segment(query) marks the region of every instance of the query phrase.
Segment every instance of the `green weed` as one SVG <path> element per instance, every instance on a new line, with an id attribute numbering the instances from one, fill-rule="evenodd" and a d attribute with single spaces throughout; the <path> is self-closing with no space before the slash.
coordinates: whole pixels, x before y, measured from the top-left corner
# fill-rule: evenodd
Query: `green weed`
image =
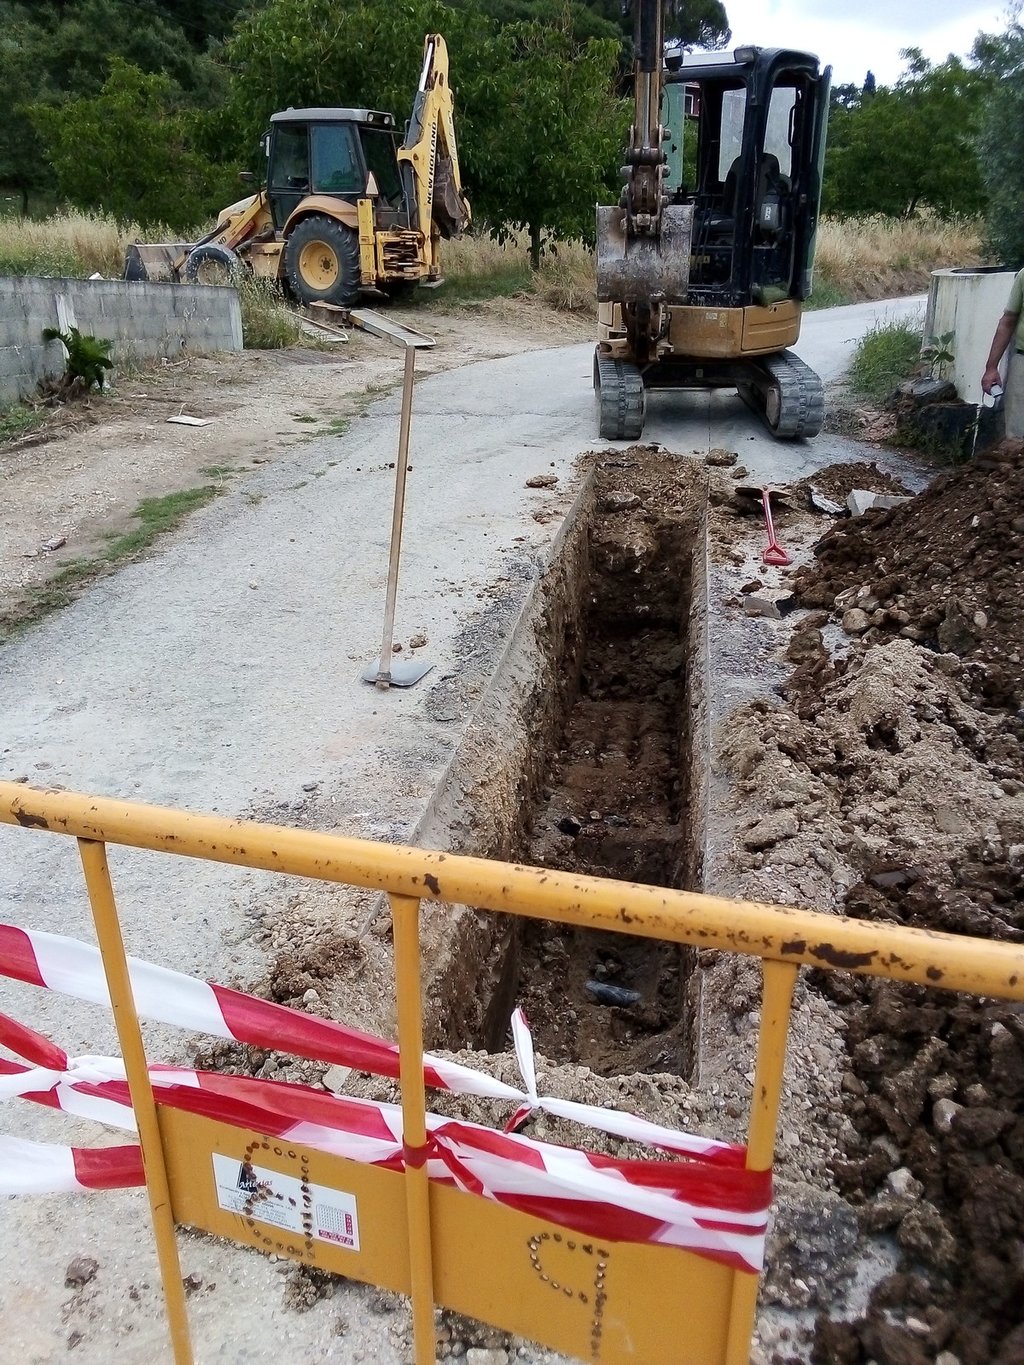
<path id="1" fill-rule="evenodd" d="M 110 537 L 106 550 L 97 557 L 71 560 L 41 585 L 25 600 L 6 613 L 0 612 L 0 643 L 13 638 L 49 614 L 70 604 L 84 587 L 114 569 L 119 563 L 137 558 L 152 546 L 155 540 L 178 527 L 191 512 L 208 503 L 223 490 L 218 487 L 206 485 L 141 501 L 134 514 L 140 524 L 125 534 Z"/>
<path id="2" fill-rule="evenodd" d="M 0 443 L 12 440 L 27 433 L 41 425 L 45 421 L 46 411 L 28 404 L 17 403 L 7 407 L 0 408 Z"/>
<path id="3" fill-rule="evenodd" d="M 911 375 L 920 363 L 922 336 L 920 329 L 907 322 L 877 323 L 862 339 L 858 345 L 850 370 L 850 382 L 854 391 L 863 397 L 876 402 L 883 402 L 900 383 Z"/>
<path id="4" fill-rule="evenodd" d="M 177 528 L 189 513 L 210 502 L 221 490 L 211 484 L 154 498 L 144 499 L 138 506 L 134 514 L 141 525 L 112 540 L 106 554 L 106 559 L 111 562 L 135 556 L 149 547 L 156 538 Z"/>
<path id="5" fill-rule="evenodd" d="M 246 275 L 236 281 L 242 317 L 243 344 L 246 349 L 278 349 L 298 344 L 303 338 L 299 322 L 284 304 L 282 293 L 275 282 Z"/>
<path id="6" fill-rule="evenodd" d="M 813 290 L 809 298 L 804 302 L 804 308 L 810 311 L 835 307 L 849 304 L 853 300 L 836 284 L 830 280 L 819 276 L 815 280 Z"/>

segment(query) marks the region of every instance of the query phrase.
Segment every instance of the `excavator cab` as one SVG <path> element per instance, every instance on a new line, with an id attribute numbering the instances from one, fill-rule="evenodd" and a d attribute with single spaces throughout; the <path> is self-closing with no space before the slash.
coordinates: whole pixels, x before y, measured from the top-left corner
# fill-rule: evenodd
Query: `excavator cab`
<path id="1" fill-rule="evenodd" d="M 742 48 L 734 54 L 699 54 L 672 61 L 666 74 L 661 117 L 668 132 L 665 186 L 671 203 L 693 205 L 688 302 L 727 307 L 772 304 L 788 298 L 804 300 L 810 292 L 828 104 L 828 73 L 819 72 L 817 58 L 798 52 Z"/>
<path id="2" fill-rule="evenodd" d="M 742 46 L 731 52 L 685 53 L 668 49 L 657 63 L 638 46 L 634 72 L 637 111 L 623 170 L 625 186 L 619 206 L 597 209 L 599 332 L 594 371 L 600 434 L 610 439 L 637 439 L 643 431 L 648 389 L 733 387 L 760 413 L 772 434 L 781 437 L 815 436 L 825 413 L 819 377 L 787 349 L 799 338 L 802 303 L 810 293 L 819 208 L 831 71 L 810 53 Z M 660 36 L 660 0 L 634 0 L 639 35 Z"/>

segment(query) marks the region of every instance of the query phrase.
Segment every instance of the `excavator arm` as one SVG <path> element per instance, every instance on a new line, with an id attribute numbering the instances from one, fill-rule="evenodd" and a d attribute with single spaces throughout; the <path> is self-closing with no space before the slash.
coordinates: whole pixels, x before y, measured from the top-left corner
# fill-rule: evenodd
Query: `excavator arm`
<path id="1" fill-rule="evenodd" d="M 425 40 L 423 65 L 412 112 L 398 157 L 411 213 L 411 225 L 422 233 L 426 244 L 431 244 L 438 237 L 451 238 L 464 231 L 471 221 L 470 206 L 463 193 L 454 124 L 453 99 L 448 77 L 449 68 L 447 47 L 440 34 L 428 34 Z"/>
<path id="2" fill-rule="evenodd" d="M 663 80 L 663 19 L 665 0 L 631 0 L 634 13 L 634 116 L 622 169 L 624 185 L 618 206 L 597 208 L 597 300 L 621 304 L 632 351 L 641 363 L 654 358 L 665 320 L 662 304 L 685 301 L 688 287 L 692 230 L 692 206 L 668 204 L 664 187 L 667 133 L 660 123 Z"/>
<path id="3" fill-rule="evenodd" d="M 630 236 L 658 235 L 664 200 L 663 188 L 666 160 L 663 144 L 665 139 L 660 120 L 662 83 L 663 21 L 663 0 L 633 0 L 634 16 L 634 118 L 626 151 L 625 184 L 620 202 L 625 214 L 626 229 Z"/>

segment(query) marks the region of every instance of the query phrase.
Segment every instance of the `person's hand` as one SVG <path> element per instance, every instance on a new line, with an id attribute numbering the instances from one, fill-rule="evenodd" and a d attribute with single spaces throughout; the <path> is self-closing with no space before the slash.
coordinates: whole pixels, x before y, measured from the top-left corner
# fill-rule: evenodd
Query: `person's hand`
<path id="1" fill-rule="evenodd" d="M 983 392 L 991 396 L 993 389 L 1002 387 L 1002 378 L 998 366 L 990 366 L 985 370 L 981 381 Z"/>

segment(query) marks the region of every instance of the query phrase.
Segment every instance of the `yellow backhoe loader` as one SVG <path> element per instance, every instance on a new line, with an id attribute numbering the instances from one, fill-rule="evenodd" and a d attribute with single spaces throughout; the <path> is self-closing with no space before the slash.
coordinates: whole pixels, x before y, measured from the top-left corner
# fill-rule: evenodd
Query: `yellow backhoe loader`
<path id="1" fill-rule="evenodd" d="M 361 108 L 291 108 L 273 115 L 261 145 L 267 161 L 266 187 L 223 210 L 214 229 L 196 243 L 135 244 L 127 250 L 125 279 L 224 283 L 245 270 L 282 283 L 299 302 L 353 306 L 361 289 L 374 288 L 392 296 L 440 280 L 440 239 L 459 235 L 470 223 L 470 207 L 462 191 L 445 41 L 434 33 L 425 39 L 422 71 L 404 141 L 399 144 L 394 115 Z"/>

